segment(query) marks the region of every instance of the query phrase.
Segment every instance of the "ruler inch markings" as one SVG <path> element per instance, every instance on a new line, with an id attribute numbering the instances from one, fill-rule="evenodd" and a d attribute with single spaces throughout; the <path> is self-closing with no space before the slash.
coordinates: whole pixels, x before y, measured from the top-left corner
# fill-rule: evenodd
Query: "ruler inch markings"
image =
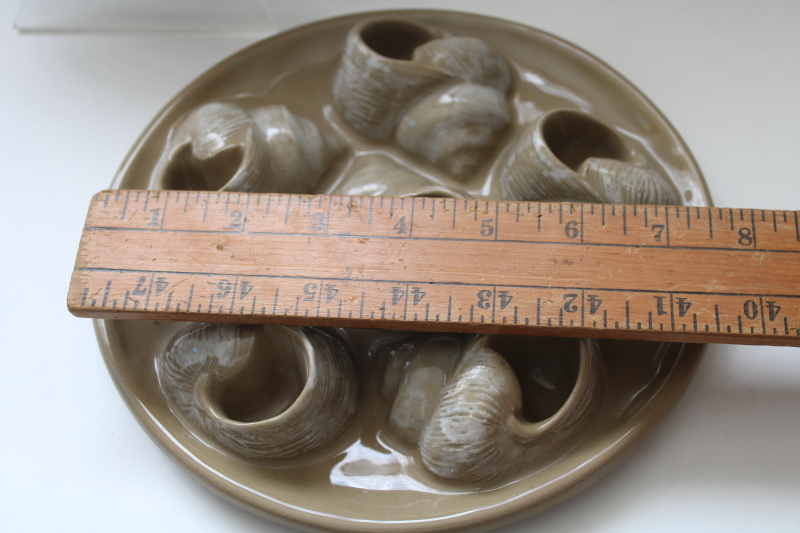
<path id="1" fill-rule="evenodd" d="M 112 191 L 99 192 L 92 201 L 70 287 L 69 308 L 77 316 L 227 322 L 277 323 L 335 327 L 373 327 L 404 330 L 560 335 L 700 342 L 756 343 L 800 346 L 800 282 L 794 259 L 800 252 L 799 212 L 758 210 L 725 209 L 655 206 L 622 206 L 620 213 L 601 204 L 526 202 L 526 206 L 482 200 L 467 200 L 462 211 L 456 199 L 444 199 L 437 210 L 437 199 L 386 199 L 386 209 L 367 210 L 364 200 L 378 208 L 371 197 L 216 192 L 212 203 L 209 191 Z M 324 229 L 307 224 L 309 213 L 291 200 L 327 214 Z M 391 287 L 403 288 L 402 303 L 386 314 Z M 304 302 L 303 285 L 317 283 L 317 302 Z M 337 299 L 324 306 L 325 283 L 336 284 Z M 657 301 L 659 316 L 669 296 L 669 321 L 655 322 Z M 398 234 L 393 222 L 406 215 L 407 234 Z M 266 207 L 274 202 L 288 210 L 279 214 Z M 646 224 L 629 224 L 628 216 L 646 218 Z M 231 227 L 233 211 L 242 216 L 241 224 Z M 411 291 L 425 287 L 424 299 Z M 485 235 L 493 213 L 492 235 Z M 439 216 L 452 206 L 452 217 Z M 273 296 L 272 314 L 266 303 Z M 687 224 L 674 223 L 685 215 Z"/>
<path id="2" fill-rule="evenodd" d="M 160 223 L 157 227 L 161 230 L 163 230 L 164 225 L 164 221 L 166 217 L 167 210 L 168 204 L 168 200 L 170 195 L 170 191 L 166 191 L 166 197 L 164 203 L 163 210 L 161 214 L 161 219 Z"/>
<path id="3" fill-rule="evenodd" d="M 148 310 L 149 302 L 152 291 L 152 287 L 155 277 L 155 273 L 153 273 L 150 278 L 150 282 L 147 290 L 145 302 L 144 306 L 144 310 L 147 311 Z"/>
<path id="4" fill-rule="evenodd" d="M 759 294 L 739 292 L 678 291 L 654 291 L 647 289 L 632 289 L 593 287 L 589 287 L 585 290 L 622 294 L 652 294 L 656 293 L 679 294 L 710 295 L 723 297 L 758 298 Z M 81 268 L 80 271 L 91 272 L 108 272 L 158 274 L 171 274 L 224 277 L 232 277 L 237 274 L 225 273 L 213 273 L 197 271 L 170 271 L 88 268 Z M 541 290 L 546 289 L 562 291 L 577 291 L 582 290 L 573 286 L 549 285 L 532 285 L 512 284 L 503 286 L 508 288 L 529 289 Z M 438 286 L 469 287 L 486 287 L 486 283 L 446 282 L 424 281 L 425 285 Z M 315 280 L 315 278 L 287 275 L 247 274 L 251 277 L 256 277 L 276 279 Z M 375 279 L 365 278 L 359 281 L 370 283 L 414 284 L 412 281 L 384 278 Z M 792 294 L 779 294 L 760 294 L 764 297 L 785 298 L 793 298 L 800 299 L 800 295 Z M 333 281 L 347 282 L 352 281 L 352 277 L 345 276 L 338 278 L 328 278 Z"/>
<path id="5" fill-rule="evenodd" d="M 325 235 L 329 235 L 330 221 L 331 210 L 333 202 L 333 197 L 329 195 L 328 200 L 327 212 L 324 226 L 324 230 Z M 310 200 L 309 203 L 310 206 Z M 352 197 L 351 198 L 352 201 Z"/>
<path id="6" fill-rule="evenodd" d="M 239 276 L 234 276 L 234 280 L 233 287 L 231 291 L 231 301 L 229 309 L 229 314 L 232 314 L 233 312 L 236 299 L 236 292 L 237 292 Z"/>
<path id="7" fill-rule="evenodd" d="M 411 208 L 410 220 L 409 225 L 408 238 L 413 238 L 414 220 L 416 197 L 412 197 Z M 435 199 L 432 199 L 432 201 L 435 206 Z M 424 201 L 424 197 L 421 199 Z"/>
<path id="8" fill-rule="evenodd" d="M 106 307 L 110 290 L 112 284 L 112 280 L 108 280 L 105 288 L 104 293 L 103 299 L 101 305 L 101 307 Z"/>
<path id="9" fill-rule="evenodd" d="M 537 232 L 541 232 L 542 227 L 541 223 L 542 217 L 541 205 L 542 206 L 541 202 L 540 201 L 537 205 L 538 214 L 537 215 Z"/>
<path id="10" fill-rule="evenodd" d="M 714 239 L 713 222 L 712 211 L 711 207 L 707 209 L 708 217 L 709 233 L 709 237 L 712 241 Z"/>
<path id="11" fill-rule="evenodd" d="M 243 212 L 241 227 L 240 232 L 245 233 L 248 220 L 249 212 L 250 201 L 251 195 L 247 193 L 245 201 L 245 206 Z M 237 199 L 237 203 L 239 203 L 238 198 Z"/>
<path id="12" fill-rule="evenodd" d="M 669 211 L 668 207 L 666 205 L 664 209 L 665 222 L 666 242 L 666 246 L 669 247 L 671 246 L 670 234 Z"/>
<path id="13" fill-rule="evenodd" d="M 796 210 L 794 213 L 795 230 L 796 234 L 796 241 L 800 243 L 800 224 L 798 218 L 798 213 Z"/>
<path id="14" fill-rule="evenodd" d="M 581 246 L 585 244 L 597 247 L 635 247 L 641 249 L 657 249 L 664 247 L 659 244 L 627 244 L 621 240 L 617 242 L 588 242 L 584 243 L 553 240 L 531 240 L 518 238 L 516 239 L 499 239 L 495 242 L 540 245 Z M 715 246 L 693 246 L 670 246 L 675 250 L 680 250 L 742 252 L 764 251 L 776 254 L 800 254 L 800 247 L 796 249 L 779 249 L 775 248 L 754 250 L 748 246 L 744 248 L 736 248 L 731 245 Z M 147 232 L 151 233 L 161 231 L 157 228 L 124 228 L 109 226 L 85 226 L 84 231 L 93 231 L 112 230 L 118 232 Z M 365 232 L 355 234 L 343 233 L 335 236 L 339 238 L 365 238 L 395 240 L 408 240 L 407 236 L 369 234 Z M 267 231 L 254 231 L 245 232 L 252 235 L 293 236 L 325 236 L 317 232 Z M 485 238 L 415 236 L 414 240 L 450 241 L 455 242 L 485 242 Z M 243 233 L 239 231 L 232 231 L 228 229 L 171 229 L 166 231 L 173 233 L 203 233 L 226 234 Z"/>
<path id="15" fill-rule="evenodd" d="M 623 235 L 627 235 L 627 206 L 623 206 Z"/>

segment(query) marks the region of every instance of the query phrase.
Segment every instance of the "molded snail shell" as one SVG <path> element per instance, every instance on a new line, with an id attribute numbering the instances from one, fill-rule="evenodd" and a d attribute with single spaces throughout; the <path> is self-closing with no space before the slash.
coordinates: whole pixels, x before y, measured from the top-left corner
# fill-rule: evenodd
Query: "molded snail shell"
<path id="1" fill-rule="evenodd" d="M 317 329 L 271 326 L 208 325 L 192 326 L 177 336 L 158 362 L 159 383 L 170 403 L 207 434 L 226 447 L 250 459 L 284 460 L 317 450 L 332 442 L 346 427 L 356 409 L 357 380 L 350 356 L 342 341 Z"/>
<path id="2" fill-rule="evenodd" d="M 524 129 L 511 149 L 500 171 L 500 179 L 503 197 L 510 200 L 569 200 L 602 203 L 617 203 L 621 198 L 638 199 L 637 203 L 658 203 L 677 202 L 677 198 L 666 181 L 655 173 L 627 164 L 632 154 L 619 135 L 609 127 L 584 113 L 572 110 L 558 109 L 544 114 Z"/>
<path id="3" fill-rule="evenodd" d="M 451 37 L 436 40 L 423 44 L 414 50 L 413 59 L 416 63 L 431 65 L 461 80 L 479 84 L 495 89 L 503 96 L 507 93 L 511 85 L 511 74 L 506 60 L 499 54 L 479 39 L 467 37 Z"/>
<path id="4" fill-rule="evenodd" d="M 384 357 L 388 356 L 382 382 L 382 392 L 385 397 L 393 400 L 390 416 L 390 428 L 403 440 L 412 444 L 417 444 L 422 433 L 433 414 L 439 399 L 439 395 L 451 374 L 458 359 L 459 347 L 458 342 L 451 336 L 441 336 L 429 340 L 423 343 L 418 352 L 414 352 L 414 340 L 391 349 Z"/>
<path id="5" fill-rule="evenodd" d="M 489 151 L 495 146 L 500 134 L 510 123 L 510 115 L 505 96 L 511 84 L 510 70 L 502 56 L 477 39 L 465 37 L 449 37 L 433 28 L 417 22 L 391 19 L 365 22 L 355 26 L 348 37 L 344 55 L 334 80 L 334 100 L 340 113 L 356 130 L 369 137 L 380 140 L 388 138 L 394 131 L 398 141 L 403 148 L 426 159 L 458 177 L 466 176 L 482 163 Z"/>
<path id="6" fill-rule="evenodd" d="M 462 190 L 441 185 L 422 175 L 417 173 L 385 155 L 371 154 L 356 158 L 348 170 L 344 179 L 337 187 L 333 194 L 356 196 L 433 197 L 462 198 L 472 198 L 469 194 Z"/>
<path id="7" fill-rule="evenodd" d="M 435 338 L 426 342 L 414 356 L 413 341 L 392 351 L 384 376 L 383 394 L 393 399 L 389 425 L 405 442 L 418 443 L 423 465 L 436 476 L 482 485 L 499 482 L 525 469 L 544 463 L 587 424 L 594 409 L 598 404 L 601 379 L 599 349 L 594 341 L 580 340 L 577 377 L 566 400 L 553 414 L 537 422 L 529 422 L 523 414 L 523 393 L 517 375 L 505 358 L 488 346 L 488 336 L 481 336 L 469 345 L 459 361 L 456 343 L 448 338 Z M 564 388 L 564 382 L 555 385 L 538 376 L 550 388 Z"/>
<path id="8" fill-rule="evenodd" d="M 301 193 L 310 191 L 327 169 L 345 150 L 336 138 L 320 131 L 313 122 L 296 116 L 280 105 L 264 107 L 250 112 L 230 103 L 210 103 L 195 109 L 172 130 L 167 147 L 157 170 L 155 187 L 173 189 L 192 189 L 255 192 Z"/>
<path id="9" fill-rule="evenodd" d="M 458 177 L 466 176 L 482 163 L 496 144 L 500 134 L 510 123 L 508 106 L 504 96 L 495 89 L 471 83 L 463 83 L 433 93 L 409 110 L 398 126 L 396 136 L 399 143 L 405 149 L 422 157 Z"/>
<path id="10" fill-rule="evenodd" d="M 653 172 L 620 161 L 592 157 L 582 163 L 577 172 L 598 192 L 605 202 L 624 204 L 647 204 L 668 205 L 680 203 L 676 192 L 668 183 Z"/>
<path id="11" fill-rule="evenodd" d="M 390 136 L 403 113 L 415 101 L 435 89 L 443 87 L 452 82 L 452 76 L 433 66 L 411 61 L 415 49 L 426 42 L 443 37 L 444 33 L 419 22 L 395 19 L 365 21 L 354 26 L 347 37 L 344 54 L 334 79 L 333 91 L 334 101 L 340 113 L 356 130 L 369 137 L 377 139 L 385 139 Z"/>

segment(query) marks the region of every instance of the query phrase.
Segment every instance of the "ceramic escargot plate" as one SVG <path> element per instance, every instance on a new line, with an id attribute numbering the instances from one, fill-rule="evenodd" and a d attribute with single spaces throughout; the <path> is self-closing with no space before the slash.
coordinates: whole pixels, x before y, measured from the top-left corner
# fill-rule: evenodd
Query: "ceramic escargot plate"
<path id="1" fill-rule="evenodd" d="M 162 448 L 214 491 L 267 518 L 310 531 L 483 531 L 544 510 L 583 489 L 616 465 L 655 427 L 683 393 L 700 358 L 701 347 L 675 344 L 486 336 L 388 333 L 381 331 L 198 325 L 136 321 L 97 321 L 98 338 L 112 376 L 132 412 Z M 707 205 L 711 202 L 700 171 L 682 140 L 656 108 L 626 80 L 589 54 L 550 35 L 506 21 L 450 12 L 408 11 L 353 15 L 301 27 L 257 43 L 204 73 L 164 108 L 137 142 L 113 183 L 114 187 L 205 190 L 500 199 L 511 201 L 556 200 Z"/>

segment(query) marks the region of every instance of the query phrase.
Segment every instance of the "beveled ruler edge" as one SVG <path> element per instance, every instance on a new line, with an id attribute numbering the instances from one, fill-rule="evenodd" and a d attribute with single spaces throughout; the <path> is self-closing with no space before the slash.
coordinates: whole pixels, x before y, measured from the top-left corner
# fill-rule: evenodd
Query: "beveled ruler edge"
<path id="1" fill-rule="evenodd" d="M 302 231 L 273 231 L 271 236 L 280 235 L 289 239 L 304 238 L 315 243 L 309 246 L 312 251 L 324 239 L 348 238 L 352 242 L 382 237 L 388 242 L 428 240 L 437 238 L 424 236 L 427 227 L 423 224 L 428 217 L 419 215 L 426 209 L 433 208 L 430 218 L 434 218 L 437 202 L 447 211 L 450 202 L 453 220 L 452 227 L 444 230 L 448 236 L 456 235 L 456 219 L 472 227 L 466 228 L 459 238 L 440 239 L 450 243 L 445 246 L 452 246 L 454 242 L 471 242 L 494 241 L 507 242 L 497 238 L 502 228 L 513 218 L 516 208 L 516 222 L 521 221 L 520 206 L 526 206 L 529 213 L 532 205 L 541 210 L 542 206 L 549 207 L 550 213 L 529 218 L 528 223 L 535 221 L 540 227 L 544 216 L 562 236 L 561 240 L 520 242 L 512 240 L 510 246 L 525 245 L 540 246 L 572 246 L 571 250 L 581 250 L 570 258 L 574 260 L 594 246 L 620 247 L 640 253 L 650 248 L 652 253 L 664 255 L 664 249 L 680 250 L 686 247 L 668 245 L 670 239 L 675 240 L 680 231 L 674 228 L 682 215 L 690 225 L 696 213 L 695 227 L 687 230 L 693 234 L 706 231 L 701 222 L 706 219 L 712 240 L 716 230 L 717 243 L 730 226 L 731 238 L 718 247 L 694 246 L 694 252 L 707 255 L 713 252 L 721 257 L 730 257 L 745 254 L 763 261 L 772 257 L 785 256 L 780 264 L 785 272 L 787 264 L 794 264 L 800 257 L 794 255 L 800 251 L 800 230 L 797 211 L 741 210 L 679 206 L 616 206 L 592 204 L 440 199 L 420 198 L 393 199 L 377 197 L 351 197 L 307 195 L 170 191 L 124 191 L 114 190 L 97 193 L 92 202 L 71 283 L 68 304 L 69 310 L 77 316 L 97 318 L 133 318 L 153 320 L 184 320 L 210 322 L 259 323 L 274 323 L 338 327 L 365 327 L 385 329 L 454 332 L 470 332 L 635 339 L 689 342 L 716 342 L 742 344 L 764 344 L 800 346 L 800 295 L 797 290 L 800 283 L 796 268 L 791 269 L 790 278 L 793 289 L 792 293 L 749 294 L 745 292 L 723 295 L 708 294 L 720 298 L 726 298 L 744 302 L 737 326 L 729 320 L 720 321 L 720 305 L 717 305 L 716 319 L 703 317 L 698 328 L 698 319 L 695 313 L 693 324 L 684 319 L 693 305 L 699 310 L 697 299 L 702 295 L 691 291 L 614 289 L 570 286 L 554 287 L 507 285 L 496 283 L 473 283 L 473 287 L 486 287 L 473 292 L 472 312 L 468 315 L 463 305 L 457 321 L 451 303 L 445 312 L 444 301 L 433 301 L 437 291 L 442 292 L 445 284 L 450 289 L 463 291 L 465 284 L 384 278 L 373 280 L 356 279 L 346 276 L 262 276 L 272 280 L 278 288 L 272 305 L 261 305 L 266 299 L 257 300 L 253 282 L 239 278 L 255 279 L 261 277 L 252 273 L 218 272 L 194 272 L 154 268 L 148 269 L 120 269 L 116 271 L 79 264 L 86 243 L 100 231 L 153 231 L 149 236 L 168 235 L 173 238 L 180 234 L 219 235 L 243 235 L 249 233 L 244 226 L 259 216 L 250 205 L 252 199 L 269 213 L 269 205 L 265 208 L 262 201 L 285 204 L 285 211 L 276 212 L 274 204 L 272 218 L 280 217 L 288 230 L 297 229 L 293 224 L 297 221 Z M 644 219 L 644 239 L 659 237 L 658 246 L 645 242 L 623 245 L 574 241 L 580 232 L 580 240 L 584 241 L 584 229 L 591 230 L 592 225 L 584 220 L 603 209 L 603 229 L 606 229 L 606 210 L 615 210 L 614 218 L 621 214 L 627 221 Z M 591 326 L 586 319 L 591 307 L 598 306 L 591 314 L 595 315 L 601 305 L 612 305 L 608 292 L 643 293 L 651 305 L 650 321 L 623 319 L 610 321 L 615 327 L 605 324 L 599 325 L 596 319 Z M 345 203 L 349 203 L 347 217 L 360 209 L 366 217 L 365 199 L 370 206 L 369 217 L 373 216 L 373 204 L 392 204 L 394 212 L 382 208 L 387 222 L 381 231 L 392 235 L 368 234 L 362 239 L 352 233 L 327 235 L 336 222 L 330 215 L 338 213 L 343 222 Z M 183 215 L 174 214 L 182 209 L 187 212 L 190 200 L 203 207 L 207 213 L 216 209 L 217 214 L 222 213 L 221 201 L 225 202 L 223 221 L 231 231 L 211 231 L 193 226 L 189 228 L 164 228 L 168 213 L 177 220 Z M 523 295 L 512 291 L 526 289 L 542 293 L 550 306 L 549 323 L 541 319 L 537 310 L 535 321 L 532 311 L 523 320 L 515 305 L 513 316 L 510 311 L 512 302 L 522 304 Z M 210 296 L 206 293 L 203 297 L 212 301 L 200 305 L 199 310 L 186 312 L 187 304 L 192 309 L 192 293 L 185 299 L 181 308 L 179 298 L 171 299 L 176 289 L 175 276 L 182 276 L 182 282 L 192 281 L 192 291 L 197 284 L 212 287 Z M 92 212 L 105 209 L 110 205 L 117 209 L 122 208 L 122 218 L 128 217 L 128 223 L 139 215 L 136 229 L 92 225 Z M 390 305 L 404 304 L 402 315 L 395 311 L 394 318 L 387 318 L 387 302 L 367 304 L 367 317 L 364 313 L 366 294 L 378 291 L 378 284 L 389 302 L 399 295 L 399 299 Z M 342 283 L 351 287 L 355 285 L 362 287 L 372 284 L 372 288 L 362 289 L 360 306 L 347 308 L 342 315 L 342 299 L 346 294 Z M 775 235 L 773 239 L 779 249 L 763 250 L 756 248 L 757 235 L 768 233 L 769 227 L 773 227 Z M 279 289 L 290 285 L 294 288 L 294 306 L 286 305 L 287 299 L 277 304 Z M 114 292 L 117 288 L 119 282 L 136 296 L 129 294 L 124 297 Z M 668 314 L 670 320 L 665 330 L 654 328 L 653 312 L 659 320 L 663 329 Z M 394 233 L 401 230 L 410 232 L 415 229 L 418 235 L 399 238 Z M 408 303 L 413 301 L 417 307 L 427 298 L 425 313 L 422 306 L 408 312 Z M 635 233 L 633 224 L 629 222 L 625 239 L 631 239 L 629 233 Z M 323 301 L 334 304 L 339 300 L 338 313 L 335 307 L 321 305 Z M 143 302 L 132 310 L 128 305 L 131 301 Z M 473 315 L 477 305 L 480 310 L 481 320 Z M 358 291 L 351 290 L 352 300 L 358 300 Z M 384 315 L 375 316 L 375 309 L 383 309 Z M 528 296 L 528 309 L 532 309 L 532 296 Z M 762 239 L 757 244 L 769 244 L 770 239 Z M 463 214 L 458 212 L 461 201 L 464 206 Z M 252 292 L 252 305 L 239 305 L 250 302 L 249 297 Z M 580 325 L 575 322 L 577 315 L 581 316 Z M 553 211 L 553 205 L 560 211 L 557 216 Z M 501 208 L 506 210 L 505 220 L 501 214 Z M 132 194 L 136 194 L 137 202 L 131 201 Z M 616 304 L 615 311 L 619 315 L 620 305 Z M 440 313 L 431 312 L 431 304 Z M 300 305 L 301 300 L 309 300 L 308 304 Z M 793 313 L 790 327 L 788 313 Z M 612 237 L 620 235 L 612 229 Z M 353 200 L 361 203 L 354 208 Z M 594 297 L 593 304 L 586 301 Z M 220 297 L 215 303 L 214 294 Z M 680 315 L 677 325 L 674 318 Z M 323 226 L 325 235 L 319 233 Z M 670 220 L 671 209 L 675 213 Z M 714 225 L 717 215 L 720 221 Z M 260 238 L 264 232 L 256 232 Z M 625 314 L 629 314 L 627 302 Z M 648 207 L 650 219 L 648 224 Z"/>

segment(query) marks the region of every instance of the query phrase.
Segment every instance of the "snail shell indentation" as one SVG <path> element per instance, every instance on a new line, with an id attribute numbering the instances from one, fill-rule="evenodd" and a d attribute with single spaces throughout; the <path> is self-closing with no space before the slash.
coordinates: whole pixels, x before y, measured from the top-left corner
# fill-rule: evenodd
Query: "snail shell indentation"
<path id="1" fill-rule="evenodd" d="M 433 66 L 417 64 L 411 61 L 415 49 L 420 45 L 446 35 L 427 25 L 411 21 L 390 19 L 363 22 L 354 26 L 348 35 L 342 60 L 334 78 L 333 91 L 334 101 L 340 113 L 356 130 L 369 137 L 381 140 L 390 136 L 400 118 L 410 104 L 435 89 L 446 86 L 453 80 L 452 76 Z"/>
<path id="2" fill-rule="evenodd" d="M 511 85 L 511 72 L 505 59 L 498 53 L 481 40 L 468 37 L 449 37 L 428 42 L 416 48 L 413 55 L 413 60 L 420 64 L 431 65 L 463 81 L 484 85 L 494 89 L 502 95 L 507 93 Z"/>
<path id="3" fill-rule="evenodd" d="M 585 160 L 578 169 L 578 174 L 585 177 L 586 181 L 598 192 L 605 202 L 620 204 L 645 204 L 668 205 L 679 203 L 679 199 L 675 191 L 668 183 L 655 173 L 620 161 L 592 157 Z"/>
<path id="4" fill-rule="evenodd" d="M 418 445 L 423 465 L 432 473 L 440 477 L 481 485 L 499 482 L 538 464 L 545 464 L 565 441 L 575 437 L 588 422 L 591 414 L 599 402 L 601 376 L 598 345 L 590 340 L 579 340 L 577 379 L 562 404 L 548 405 L 543 409 L 553 408 L 543 420 L 532 422 L 527 420 L 520 380 L 509 362 L 489 345 L 488 336 L 480 336 L 462 351 L 451 337 L 435 337 L 416 347 L 414 339 L 387 352 L 382 391 L 392 404 L 389 422 L 391 429 L 404 441 Z M 562 381 L 555 384 L 540 376 L 534 376 L 549 388 L 562 389 L 569 385 Z M 543 402 L 552 403 L 553 397 Z"/>
<path id="5" fill-rule="evenodd" d="M 458 177 L 466 176 L 483 162 L 496 144 L 501 132 L 510 124 L 510 115 L 505 97 L 495 89 L 472 83 L 463 83 L 433 93 L 418 103 L 404 115 L 397 129 L 396 136 L 399 144 L 408 151 L 416 154 Z"/>
<path id="6" fill-rule="evenodd" d="M 439 402 L 419 441 L 423 464 L 433 473 L 441 477 L 479 484 L 498 482 L 549 458 L 548 453 L 581 429 L 597 404 L 599 377 L 598 346 L 591 340 L 582 340 L 580 344 L 580 372 L 572 392 L 562 407 L 552 417 L 540 422 L 527 422 L 522 416 L 522 392 L 514 371 L 501 355 L 486 345 L 487 337 L 482 337 L 468 348 L 450 380 L 441 393 Z"/>
<path id="7" fill-rule="evenodd" d="M 423 196 L 427 197 L 472 198 L 466 191 L 441 185 L 401 164 L 389 157 L 377 154 L 370 154 L 356 157 L 343 179 L 332 194 L 356 196 L 381 196 L 408 197 Z"/>
<path id="8" fill-rule="evenodd" d="M 411 346 L 402 346 L 393 353 L 385 374 L 383 392 L 386 398 L 394 398 L 389 420 L 390 427 L 401 439 L 412 444 L 417 444 L 438 403 L 441 390 L 446 384 L 457 358 L 459 345 L 452 337 L 443 336 L 434 338 L 424 343 L 413 357 L 409 357 Z M 401 373 L 398 363 L 404 367 Z"/>
<path id="9" fill-rule="evenodd" d="M 611 128 L 583 112 L 564 109 L 558 109 L 546 113 L 524 128 L 508 153 L 499 173 L 503 198 L 518 201 L 564 200 L 603 203 L 678 203 L 678 197 L 666 180 L 654 172 L 636 167 L 629 163 L 632 153 L 618 134 Z"/>
<path id="10" fill-rule="evenodd" d="M 173 128 L 156 175 L 156 187 L 174 189 L 256 192 L 302 193 L 310 191 L 329 167 L 344 151 L 342 144 L 334 137 L 323 132 L 311 121 L 294 115 L 283 105 L 268 106 L 249 111 L 230 103 L 217 102 L 204 105 L 194 110 Z"/>
<path id="11" fill-rule="evenodd" d="M 224 446 L 250 459 L 285 460 L 317 450 L 332 442 L 346 427 L 356 409 L 357 381 L 350 355 L 343 341 L 317 329 L 276 326 L 204 325 L 191 327 L 179 334 L 158 360 L 159 384 L 172 405 L 205 433 Z"/>
<path id="12" fill-rule="evenodd" d="M 355 26 L 348 36 L 343 57 L 335 76 L 333 94 L 337 110 L 359 132 L 374 139 L 383 140 L 394 135 L 404 149 L 427 160 L 459 178 L 465 177 L 482 164 L 511 120 L 506 95 L 511 84 L 511 74 L 505 59 L 480 40 L 467 37 L 453 37 L 419 22 L 390 19 L 364 22 Z"/>

